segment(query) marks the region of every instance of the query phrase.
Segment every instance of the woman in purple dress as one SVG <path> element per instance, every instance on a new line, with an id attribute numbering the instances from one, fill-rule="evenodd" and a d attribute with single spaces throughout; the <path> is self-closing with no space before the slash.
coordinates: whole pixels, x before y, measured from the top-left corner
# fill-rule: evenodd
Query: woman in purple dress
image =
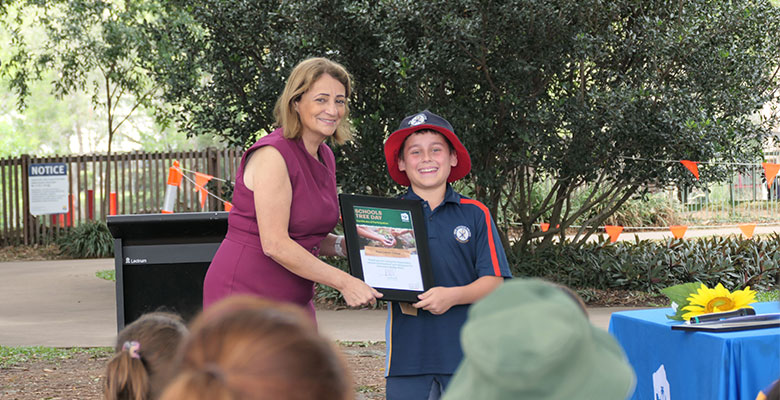
<path id="1" fill-rule="evenodd" d="M 335 174 L 335 160 L 332 150 L 324 143 L 327 138 L 341 145 L 352 136 L 347 103 L 351 89 L 350 78 L 343 66 L 323 58 L 312 58 L 303 61 L 294 68 L 276 105 L 274 112 L 278 129 L 259 140 L 244 153 L 237 173 L 231 210 L 228 220 L 228 231 L 207 272 L 204 284 L 204 307 L 232 294 L 246 293 L 281 301 L 296 303 L 304 307 L 314 316 L 313 302 L 314 281 L 340 290 L 349 307 L 374 303 L 381 294 L 358 279 L 320 260 L 318 256 L 345 255 L 343 238 L 330 233 L 338 222 L 339 212 Z"/>

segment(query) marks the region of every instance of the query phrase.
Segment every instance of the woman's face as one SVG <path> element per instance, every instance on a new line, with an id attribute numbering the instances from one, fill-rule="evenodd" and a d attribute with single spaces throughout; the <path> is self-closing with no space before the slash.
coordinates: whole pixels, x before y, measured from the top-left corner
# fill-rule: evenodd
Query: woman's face
<path id="1" fill-rule="evenodd" d="M 304 136 L 329 137 L 333 135 L 346 111 L 346 88 L 341 82 L 327 74 L 323 74 L 301 97 L 294 105 L 300 119 Z"/>

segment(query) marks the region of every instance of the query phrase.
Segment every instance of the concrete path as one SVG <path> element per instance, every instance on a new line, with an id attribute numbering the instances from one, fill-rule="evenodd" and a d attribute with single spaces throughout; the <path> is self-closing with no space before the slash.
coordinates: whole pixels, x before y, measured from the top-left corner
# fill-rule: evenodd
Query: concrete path
<path id="1" fill-rule="evenodd" d="M 95 277 L 97 271 L 115 268 L 113 259 L 67 260 L 0 263 L 0 346 L 27 346 L 78 347 L 112 346 L 116 333 L 116 304 L 114 283 Z M 317 314 L 320 332 L 329 338 L 342 341 L 383 341 L 386 310 L 319 310 Z M 607 329 L 611 313 L 623 308 L 590 308 L 591 321 L 602 329 Z"/>
<path id="2" fill-rule="evenodd" d="M 116 316 L 114 283 L 95 277 L 95 271 L 113 268 L 113 259 L 67 260 L 32 262 L 14 262 L 0 263 L 0 345 L 13 346 L 32 346 L 36 345 L 60 347 L 83 346 L 112 346 L 116 333 Z"/>

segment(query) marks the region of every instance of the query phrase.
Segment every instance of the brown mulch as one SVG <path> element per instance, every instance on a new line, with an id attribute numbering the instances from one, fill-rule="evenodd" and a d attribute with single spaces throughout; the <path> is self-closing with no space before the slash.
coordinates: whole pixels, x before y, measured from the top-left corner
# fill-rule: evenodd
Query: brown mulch
<path id="1" fill-rule="evenodd" d="M 665 295 L 638 291 L 634 291 L 614 289 L 601 290 L 588 288 L 575 290 L 589 307 L 663 307 L 668 306 L 669 300 Z"/>
<path id="2" fill-rule="evenodd" d="M 70 358 L 54 360 L 45 360 L 33 358 L 21 363 L 4 368 L 0 367 L 0 398 L 12 400 L 69 399 L 102 399 L 101 387 L 104 367 L 108 360 L 107 356 L 94 357 L 85 353 L 76 353 Z"/>
<path id="3" fill-rule="evenodd" d="M 19 261 L 41 261 L 61 259 L 68 259 L 69 257 L 60 253 L 59 247 L 53 244 L 51 245 L 17 246 L 0 246 L 0 262 Z"/>

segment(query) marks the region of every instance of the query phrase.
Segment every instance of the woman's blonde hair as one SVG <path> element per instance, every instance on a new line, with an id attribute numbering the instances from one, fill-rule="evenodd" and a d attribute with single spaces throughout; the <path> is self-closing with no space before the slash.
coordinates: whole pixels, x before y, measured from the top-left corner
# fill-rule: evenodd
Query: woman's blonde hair
<path id="1" fill-rule="evenodd" d="M 145 400 L 158 398 L 171 376 L 177 349 L 187 334 L 187 329 L 180 316 L 171 313 L 154 312 L 143 315 L 127 326 L 119 333 L 115 347 L 115 354 L 107 364 L 103 384 L 104 400 Z"/>
<path id="2" fill-rule="evenodd" d="M 312 321 L 299 307 L 243 295 L 224 299 L 208 308 L 192 323 L 191 334 L 181 349 L 177 376 L 163 394 L 162 400 L 340 400 L 348 400 L 354 397 L 351 380 L 343 361 L 332 344 L 318 334 Z"/>
<path id="3" fill-rule="evenodd" d="M 329 75 L 344 85 L 346 92 L 345 112 L 339 124 L 333 137 L 336 143 L 341 144 L 352 139 L 351 123 L 349 119 L 349 109 L 348 100 L 351 94 L 351 79 L 346 69 L 341 65 L 325 58 L 318 57 L 304 60 L 295 67 L 288 78 L 284 89 L 276 103 L 274 111 L 275 123 L 277 127 L 283 127 L 284 137 L 288 139 L 298 139 L 302 133 L 302 125 L 299 116 L 293 104 L 324 74 Z"/>

